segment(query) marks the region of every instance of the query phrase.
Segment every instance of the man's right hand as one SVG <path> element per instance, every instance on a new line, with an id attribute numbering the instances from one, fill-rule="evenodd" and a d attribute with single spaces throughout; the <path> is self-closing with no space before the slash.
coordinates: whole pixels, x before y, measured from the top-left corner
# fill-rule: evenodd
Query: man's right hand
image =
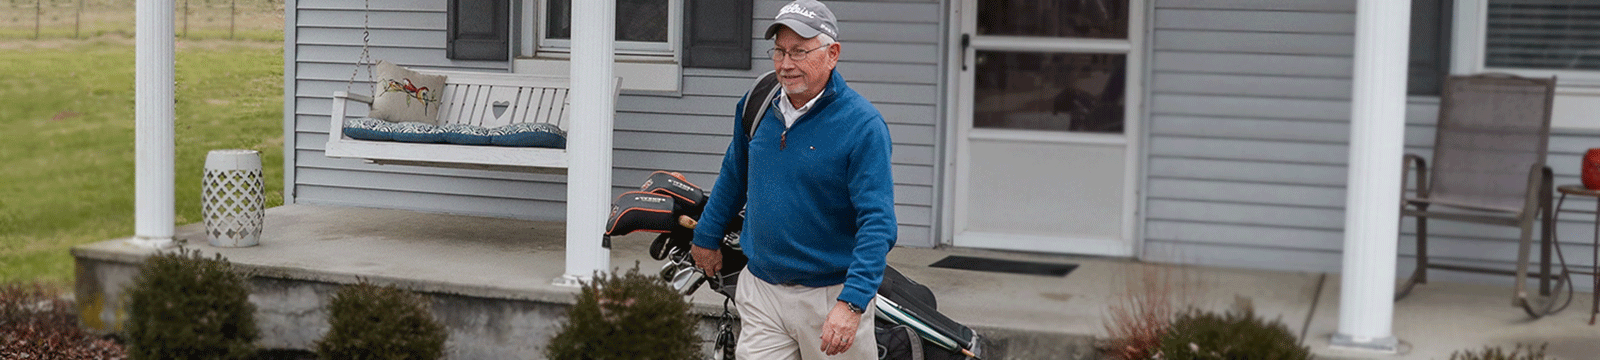
<path id="1" fill-rule="evenodd" d="M 691 248 L 691 254 L 698 268 L 702 269 L 709 276 L 716 276 L 721 267 L 722 257 L 719 251 L 698 246 L 694 244 Z"/>

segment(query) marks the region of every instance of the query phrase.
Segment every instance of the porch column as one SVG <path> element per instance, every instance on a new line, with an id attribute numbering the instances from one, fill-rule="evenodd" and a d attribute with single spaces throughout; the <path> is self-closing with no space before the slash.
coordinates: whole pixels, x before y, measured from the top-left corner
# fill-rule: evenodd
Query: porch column
<path id="1" fill-rule="evenodd" d="M 616 92 L 613 72 L 614 46 L 615 0 L 572 1 L 572 53 L 570 67 L 572 117 L 599 121 L 574 121 L 585 126 L 573 126 L 569 133 L 568 150 L 570 155 L 567 180 L 566 264 L 563 279 L 557 279 L 557 284 L 576 285 L 577 281 L 591 278 L 595 271 L 609 271 L 609 251 L 601 246 L 605 222 L 609 214 L 610 191 L 612 174 L 612 135 Z"/>
<path id="2" fill-rule="evenodd" d="M 1331 340 L 1331 346 L 1395 353 L 1399 341 L 1393 336 L 1392 327 L 1398 241 L 1400 184 L 1404 138 L 1408 53 L 1410 1 L 1380 0 L 1358 0 L 1354 58 L 1351 143 L 1348 169 L 1345 235 L 1338 330 Z"/>
<path id="3" fill-rule="evenodd" d="M 139 246 L 164 247 L 171 244 L 174 233 L 174 33 L 174 0 L 138 0 L 136 7 L 136 104 L 135 235 L 129 242 Z"/>

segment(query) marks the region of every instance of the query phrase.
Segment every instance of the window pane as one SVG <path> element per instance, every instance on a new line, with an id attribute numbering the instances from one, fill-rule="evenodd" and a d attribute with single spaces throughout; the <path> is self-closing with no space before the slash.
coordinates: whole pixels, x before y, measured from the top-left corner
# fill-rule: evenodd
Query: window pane
<path id="1" fill-rule="evenodd" d="M 617 10 L 615 32 L 617 41 L 658 42 L 666 42 L 668 37 L 669 19 L 669 7 L 668 0 L 616 0 Z M 571 0 L 547 0 L 549 9 L 546 21 L 546 29 L 547 39 L 571 39 Z"/>
<path id="2" fill-rule="evenodd" d="M 977 35 L 1000 35 L 1124 39 L 1128 37 L 1128 0 L 980 0 L 978 6 Z"/>
<path id="3" fill-rule="evenodd" d="M 1125 55 L 1117 54 L 1078 54 L 978 51 L 976 55 L 974 111 L 974 128 L 1020 129 L 1108 133 L 1121 133 L 1123 129 Z"/>
<path id="4" fill-rule="evenodd" d="M 1491 0 L 1488 5 L 1485 64 L 1489 67 L 1540 69 L 1600 70 L 1600 2 L 1561 0 Z"/>

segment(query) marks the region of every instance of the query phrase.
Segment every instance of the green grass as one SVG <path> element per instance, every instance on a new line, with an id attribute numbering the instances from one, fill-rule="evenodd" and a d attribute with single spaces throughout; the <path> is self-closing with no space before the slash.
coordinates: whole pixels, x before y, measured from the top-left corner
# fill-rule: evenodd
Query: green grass
<path id="1" fill-rule="evenodd" d="M 0 28 L 0 40 L 13 41 L 33 40 L 40 39 L 44 40 L 67 39 L 90 39 L 102 37 L 117 37 L 133 39 L 135 35 L 133 30 L 120 27 L 102 26 L 96 26 L 75 32 L 73 28 L 49 28 L 43 29 L 36 35 L 33 29 Z M 174 37 L 180 41 L 189 40 L 225 40 L 248 41 L 276 41 L 281 43 L 283 31 L 280 29 L 270 30 L 248 29 L 231 32 L 225 29 L 198 29 L 192 30 L 187 34 L 179 34 Z"/>
<path id="2" fill-rule="evenodd" d="M 71 246 L 133 235 L 134 169 L 134 48 L 130 41 L 104 38 L 92 40 L 0 41 L 0 167 L 0 240 L 0 283 L 23 281 L 70 283 L 73 277 Z M 217 41 L 179 42 L 176 57 L 176 221 L 179 225 L 199 222 L 200 183 L 206 151 L 216 149 L 253 148 L 262 152 L 269 207 L 282 204 L 282 83 L 283 57 L 281 42 Z"/>

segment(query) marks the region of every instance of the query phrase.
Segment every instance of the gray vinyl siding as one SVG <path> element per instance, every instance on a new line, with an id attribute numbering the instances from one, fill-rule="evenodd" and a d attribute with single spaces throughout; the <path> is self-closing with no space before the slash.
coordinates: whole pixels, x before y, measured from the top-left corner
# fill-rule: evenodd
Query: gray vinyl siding
<path id="1" fill-rule="evenodd" d="M 368 15 L 372 30 L 371 57 L 420 68 L 497 72 L 510 71 L 507 62 L 459 61 L 445 59 L 446 2 L 426 0 L 369 2 L 374 10 L 365 13 L 361 1 L 300 0 L 294 3 L 293 52 L 292 110 L 285 121 L 293 121 L 294 197 L 297 202 L 393 208 L 500 217 L 559 220 L 564 218 L 565 176 L 365 164 L 358 160 L 323 157 L 332 92 L 345 90 L 360 56 L 363 14 Z M 833 1 L 828 4 L 839 18 L 843 53 L 838 68 L 852 87 L 873 102 L 884 115 L 894 138 L 893 161 L 900 245 L 933 246 L 935 187 L 939 149 L 939 94 L 940 23 L 945 6 L 936 0 L 915 1 Z M 755 6 L 752 71 L 683 68 L 681 94 L 651 94 L 624 92 L 618 100 L 615 119 L 613 193 L 633 190 L 651 170 L 682 171 L 690 181 L 708 188 L 713 185 L 732 131 L 734 106 L 756 75 L 771 69 L 764 52 L 771 43 L 761 38 L 767 24 L 786 0 L 758 0 Z M 371 88 L 363 65 L 356 76 L 355 90 Z"/>
<path id="2" fill-rule="evenodd" d="M 1343 245 L 1345 194 L 1350 131 L 1350 103 L 1355 1 L 1256 0 L 1252 1 L 1156 1 L 1154 8 L 1147 153 L 1144 258 L 1152 261 L 1299 271 L 1339 272 Z M 1516 229 L 1433 220 L 1430 224 L 1430 251 L 1434 261 L 1510 268 L 1516 257 Z M 1569 200 L 1557 231 L 1571 264 L 1589 265 L 1595 202 L 1587 198 Z M 1558 130 L 1552 135 L 1549 162 L 1557 174 L 1556 184 L 1577 183 L 1578 160 L 1600 133 Z M 1437 97 L 1412 97 L 1407 109 L 1406 152 L 1429 156 L 1439 101 Z M 1408 275 L 1414 264 L 1414 219 L 1406 218 L 1402 223 L 1400 271 Z M 1473 276 L 1434 271 L 1432 278 L 1508 282 L 1508 277 Z"/>
<path id="3" fill-rule="evenodd" d="M 1153 20 L 1148 130 L 1143 257 L 1152 261 L 1308 271 L 1337 271 L 1342 240 L 1345 169 L 1348 138 L 1351 56 L 1353 50 L 1354 2 L 1277 1 L 1156 1 Z"/>

